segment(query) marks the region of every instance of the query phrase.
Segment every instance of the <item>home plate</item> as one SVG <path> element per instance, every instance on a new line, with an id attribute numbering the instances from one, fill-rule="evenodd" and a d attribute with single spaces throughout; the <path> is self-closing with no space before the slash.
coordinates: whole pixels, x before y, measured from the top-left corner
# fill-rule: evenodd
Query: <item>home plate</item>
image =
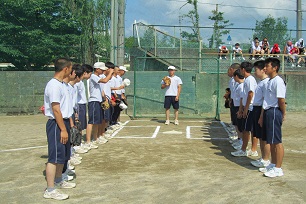
<path id="1" fill-rule="evenodd" d="M 183 134 L 181 133 L 183 132 L 179 131 L 171 130 L 173 131 L 168 131 L 162 133 L 164 134 Z"/>

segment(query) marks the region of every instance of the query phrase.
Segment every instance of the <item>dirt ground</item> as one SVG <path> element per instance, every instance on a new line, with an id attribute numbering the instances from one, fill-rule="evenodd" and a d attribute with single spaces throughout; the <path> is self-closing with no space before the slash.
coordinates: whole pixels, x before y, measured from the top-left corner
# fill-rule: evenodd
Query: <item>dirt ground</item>
<path id="1" fill-rule="evenodd" d="M 74 189 L 67 189 L 61 190 L 70 195 L 69 199 L 61 202 L 68 203 L 153 203 L 306 203 L 306 160 L 305 113 L 289 113 L 283 127 L 285 154 L 283 166 L 285 176 L 278 178 L 266 178 L 255 168 L 250 165 L 250 161 L 258 158 L 236 158 L 231 156 L 229 152 L 234 151 L 227 140 L 227 134 L 220 123 L 206 119 L 181 119 L 179 127 L 172 124 L 168 126 L 164 125 L 162 119 L 147 119 L 131 120 L 126 116 L 122 116 L 122 122 L 126 122 L 125 128 L 116 133 L 115 138 L 84 155 L 81 165 L 76 166 L 76 176 L 75 181 L 78 186 Z M 0 116 L 0 133 L 1 137 L 0 150 L 0 203 L 53 203 L 57 201 L 43 199 L 43 192 L 46 186 L 44 175 L 45 163 L 47 159 L 47 153 L 45 127 L 46 118 L 41 115 L 32 116 Z M 221 115 L 222 122 L 228 123 L 230 118 L 226 115 Z"/>

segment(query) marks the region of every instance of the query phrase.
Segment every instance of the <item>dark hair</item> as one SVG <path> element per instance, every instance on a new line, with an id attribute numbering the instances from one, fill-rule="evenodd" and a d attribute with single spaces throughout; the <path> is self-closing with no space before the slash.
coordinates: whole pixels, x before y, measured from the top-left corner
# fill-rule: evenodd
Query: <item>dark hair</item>
<path id="1" fill-rule="evenodd" d="M 239 69 L 240 68 L 240 64 L 238 63 L 233 63 L 230 67 L 230 68 L 235 69 Z"/>
<path id="2" fill-rule="evenodd" d="M 238 76 L 239 79 L 244 79 L 244 77 L 241 73 L 241 71 L 242 70 L 238 69 L 233 73 L 233 76 Z"/>
<path id="3" fill-rule="evenodd" d="M 84 72 L 89 73 L 93 72 L 93 67 L 92 66 L 87 64 L 83 64 L 82 67 Z"/>
<path id="4" fill-rule="evenodd" d="M 105 65 L 108 69 L 109 68 L 113 69 L 115 66 L 112 62 L 106 62 Z"/>
<path id="5" fill-rule="evenodd" d="M 245 61 L 243 63 L 242 61 L 240 68 L 242 69 L 246 69 L 244 70 L 248 73 L 251 73 L 252 72 L 253 64 L 251 62 Z"/>
<path id="6" fill-rule="evenodd" d="M 279 59 L 270 57 L 270 58 L 265 59 L 265 65 L 269 64 L 270 62 L 271 64 L 272 67 L 277 67 L 276 72 L 278 72 L 280 68 L 280 60 Z"/>
<path id="7" fill-rule="evenodd" d="M 254 67 L 260 69 L 260 70 L 264 69 L 265 65 L 265 61 L 263 60 L 258 60 L 260 61 L 256 61 L 254 64 Z"/>
<path id="8" fill-rule="evenodd" d="M 70 59 L 66 58 L 59 58 L 54 61 L 55 72 L 59 72 L 63 70 L 66 67 L 70 66 L 72 63 Z"/>
<path id="9" fill-rule="evenodd" d="M 75 64 L 72 66 L 72 70 L 74 70 L 77 78 L 78 76 L 79 78 L 84 74 L 84 70 L 80 64 Z"/>
<path id="10" fill-rule="evenodd" d="M 235 46 L 240 46 L 240 44 L 238 43 L 236 43 Z"/>
<path id="11" fill-rule="evenodd" d="M 258 37 L 256 37 L 255 36 L 254 41 L 257 39 L 258 41 Z"/>
<path id="12" fill-rule="evenodd" d="M 230 92 L 230 88 L 226 88 L 225 90 L 229 92 Z"/>

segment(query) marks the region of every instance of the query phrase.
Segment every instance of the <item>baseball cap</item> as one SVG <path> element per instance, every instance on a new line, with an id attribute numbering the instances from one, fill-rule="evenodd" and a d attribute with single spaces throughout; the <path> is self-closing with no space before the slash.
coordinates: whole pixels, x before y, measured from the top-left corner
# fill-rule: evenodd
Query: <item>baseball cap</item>
<path id="1" fill-rule="evenodd" d="M 119 70 L 122 70 L 126 72 L 128 71 L 125 66 L 119 66 Z"/>
<path id="2" fill-rule="evenodd" d="M 107 70 L 109 68 L 106 67 L 104 62 L 97 62 L 94 64 L 94 68 L 103 70 Z"/>
<path id="3" fill-rule="evenodd" d="M 226 46 L 222 46 L 222 49 L 226 49 Z"/>
<path id="4" fill-rule="evenodd" d="M 173 66 L 169 66 L 168 69 L 169 70 L 175 70 L 177 69 Z"/>

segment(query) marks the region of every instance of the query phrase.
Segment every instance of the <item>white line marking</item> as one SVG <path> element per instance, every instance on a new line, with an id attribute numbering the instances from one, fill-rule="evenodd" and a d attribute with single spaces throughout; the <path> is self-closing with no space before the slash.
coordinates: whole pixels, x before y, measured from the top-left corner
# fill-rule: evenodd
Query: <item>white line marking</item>
<path id="1" fill-rule="evenodd" d="M 110 136 L 115 137 L 115 135 L 117 135 L 125 126 L 125 125 L 129 123 L 131 121 L 126 121 L 126 122 L 122 124 L 123 125 Z"/>
<path id="2" fill-rule="evenodd" d="M 156 138 L 158 133 L 160 129 L 160 126 L 157 126 L 151 138 Z"/>
<path id="3" fill-rule="evenodd" d="M 186 138 L 189 139 L 191 138 L 190 130 L 190 126 L 187 126 L 186 129 Z"/>
<path id="4" fill-rule="evenodd" d="M 45 146 L 38 146 L 32 147 L 20 148 L 12 149 L 4 150 L 0 150 L 0 152 L 8 152 L 19 151 L 24 150 L 35 149 L 47 147 L 47 145 L 43 145 Z"/>

